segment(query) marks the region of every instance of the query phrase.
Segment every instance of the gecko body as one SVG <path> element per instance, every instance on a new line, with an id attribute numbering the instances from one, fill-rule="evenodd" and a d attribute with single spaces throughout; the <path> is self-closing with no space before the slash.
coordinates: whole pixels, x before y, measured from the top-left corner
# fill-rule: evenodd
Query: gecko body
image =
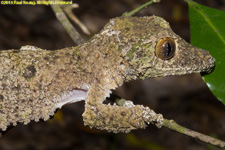
<path id="1" fill-rule="evenodd" d="M 215 59 L 206 51 L 192 46 L 186 42 L 172 31 L 168 23 L 164 19 L 154 16 L 148 17 L 122 17 L 111 19 L 101 32 L 85 43 L 76 47 L 66 48 L 52 51 L 28 46 L 23 47 L 19 50 L 6 50 L 0 51 L 0 130 L 5 131 L 9 125 L 15 125 L 19 122 L 26 124 L 33 120 L 38 121 L 41 119 L 47 120 L 57 109 L 68 103 L 85 100 L 85 111 L 83 114 L 84 123 L 89 126 L 104 130 L 116 132 L 128 132 L 131 130 L 139 128 L 145 128 L 148 123 L 147 113 L 152 113 L 148 107 L 130 104 L 124 106 L 108 105 L 102 103 L 110 94 L 112 90 L 131 80 L 173 75 L 179 75 L 202 72 L 210 72 L 214 65 Z M 160 121 L 160 116 L 156 116 Z"/>

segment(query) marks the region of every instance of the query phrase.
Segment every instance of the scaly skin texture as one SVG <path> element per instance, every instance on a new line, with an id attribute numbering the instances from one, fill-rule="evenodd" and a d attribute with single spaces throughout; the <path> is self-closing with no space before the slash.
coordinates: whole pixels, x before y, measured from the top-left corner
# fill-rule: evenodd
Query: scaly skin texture
<path id="1" fill-rule="evenodd" d="M 85 99 L 85 111 L 83 115 L 84 123 L 91 127 L 116 132 L 128 132 L 133 129 L 144 128 L 152 121 L 157 121 L 160 123 L 162 116 L 156 114 L 147 107 L 140 105 L 121 106 L 113 105 L 106 105 L 102 102 L 108 97 L 112 90 L 131 80 L 172 75 L 178 75 L 201 72 L 209 72 L 214 65 L 214 58 L 206 51 L 194 47 L 187 43 L 172 31 L 169 25 L 164 19 L 154 16 L 149 17 L 123 17 L 112 19 L 99 34 L 95 35 L 91 40 L 79 46 L 52 51 L 27 46 L 23 47 L 19 50 L 10 50 L 0 51 L 0 117 L 0 129 L 4 131 L 11 124 L 15 125 L 19 122 L 26 124 L 33 120 L 37 121 L 41 118 L 47 120 L 54 112 L 58 108 L 67 103 L 74 102 L 81 99 Z M 166 60 L 162 60 L 155 55 L 155 48 L 158 41 L 166 36 L 175 39 L 176 47 L 176 52 L 173 58 Z M 77 96 L 79 94 L 70 94 L 74 92 L 81 91 L 81 97 Z M 150 114 L 154 118 L 149 118 Z"/>

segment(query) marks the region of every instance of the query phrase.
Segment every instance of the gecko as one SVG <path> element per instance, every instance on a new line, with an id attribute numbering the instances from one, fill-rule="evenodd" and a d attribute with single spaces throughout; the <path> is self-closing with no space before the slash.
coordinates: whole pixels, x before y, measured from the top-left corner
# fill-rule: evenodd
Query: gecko
<path id="1" fill-rule="evenodd" d="M 5 131 L 9 125 L 15 126 L 19 123 L 28 124 L 31 120 L 38 121 L 41 119 L 48 120 L 50 116 L 54 115 L 56 109 L 60 109 L 63 105 L 73 103 L 81 100 L 85 100 L 85 110 L 82 116 L 85 125 L 99 129 L 114 132 L 129 132 L 134 129 L 145 128 L 150 122 L 149 114 L 153 115 L 159 126 L 162 120 L 162 115 L 155 114 L 149 107 L 141 105 L 135 105 L 129 101 L 122 106 L 114 104 L 105 104 L 104 100 L 109 97 L 111 92 L 125 82 L 138 79 L 142 79 L 175 75 L 180 75 L 203 72 L 210 72 L 214 66 L 215 60 L 209 53 L 209 52 L 193 46 L 177 35 L 173 32 L 168 22 L 161 17 L 153 16 L 146 16 L 144 17 L 118 17 L 110 20 L 101 31 L 85 43 L 74 47 L 65 48 L 57 50 L 47 50 L 31 46 L 24 46 L 19 49 L 5 50 L 0 50 L 0 127 L 1 131 Z"/>

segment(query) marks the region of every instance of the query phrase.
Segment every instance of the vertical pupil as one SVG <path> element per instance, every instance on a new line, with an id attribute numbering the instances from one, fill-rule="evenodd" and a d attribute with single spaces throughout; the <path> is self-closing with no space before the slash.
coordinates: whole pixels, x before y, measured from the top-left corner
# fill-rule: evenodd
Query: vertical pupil
<path id="1" fill-rule="evenodd" d="M 167 42 L 167 50 L 166 55 L 167 57 L 171 55 L 172 49 L 172 48 L 169 42 Z"/>
<path id="2" fill-rule="evenodd" d="M 176 47 L 176 43 L 174 39 L 169 37 L 165 37 L 165 38 L 160 39 L 157 44 L 155 48 L 155 55 L 159 58 L 163 60 L 168 60 L 175 56 Z"/>

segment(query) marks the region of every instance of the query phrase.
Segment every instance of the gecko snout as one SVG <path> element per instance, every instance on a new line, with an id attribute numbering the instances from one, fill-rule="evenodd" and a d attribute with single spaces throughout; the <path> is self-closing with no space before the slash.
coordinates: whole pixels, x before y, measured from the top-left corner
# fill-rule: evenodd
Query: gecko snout
<path id="1" fill-rule="evenodd" d="M 210 55 L 208 51 L 207 52 L 208 54 L 206 60 L 205 58 L 206 62 L 205 64 L 206 64 L 202 71 L 203 72 L 210 73 L 214 68 L 216 59 Z"/>

